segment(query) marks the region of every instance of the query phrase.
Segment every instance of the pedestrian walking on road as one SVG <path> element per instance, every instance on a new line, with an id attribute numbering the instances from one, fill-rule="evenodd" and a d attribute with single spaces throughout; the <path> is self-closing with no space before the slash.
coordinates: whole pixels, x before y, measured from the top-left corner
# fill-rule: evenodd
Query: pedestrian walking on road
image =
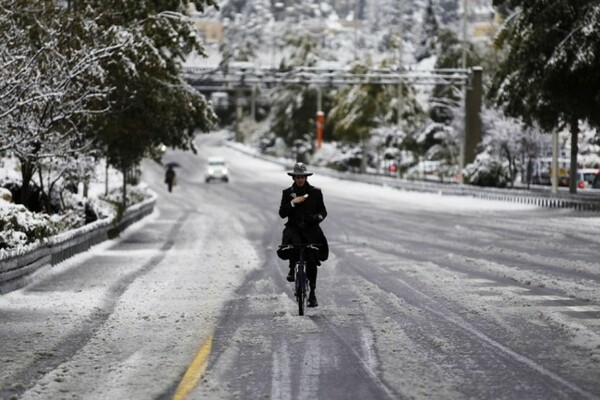
<path id="1" fill-rule="evenodd" d="M 176 174 L 174 169 L 172 165 L 169 165 L 166 171 L 165 176 L 165 182 L 167 185 L 169 193 L 170 192 L 172 192 L 172 187 L 175 186 L 176 182 Z"/>

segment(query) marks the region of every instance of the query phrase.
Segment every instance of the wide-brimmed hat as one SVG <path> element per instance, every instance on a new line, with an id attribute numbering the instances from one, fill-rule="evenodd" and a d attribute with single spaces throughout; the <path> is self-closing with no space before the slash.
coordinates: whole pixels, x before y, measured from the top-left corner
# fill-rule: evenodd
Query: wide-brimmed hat
<path id="1" fill-rule="evenodd" d="M 299 162 L 294 165 L 293 171 L 289 171 L 286 173 L 290 176 L 309 176 L 313 174 L 313 173 L 307 170 L 307 166 L 303 163 Z"/>

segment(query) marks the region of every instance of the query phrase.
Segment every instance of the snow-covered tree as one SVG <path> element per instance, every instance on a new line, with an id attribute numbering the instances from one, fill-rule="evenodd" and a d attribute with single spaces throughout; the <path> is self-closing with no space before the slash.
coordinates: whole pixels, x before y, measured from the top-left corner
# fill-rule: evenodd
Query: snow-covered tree
<path id="1" fill-rule="evenodd" d="M 404 6 L 401 2 L 394 0 L 380 0 L 380 3 L 371 22 L 371 30 L 377 36 L 379 50 L 385 52 L 398 52 L 405 47 L 401 45 L 400 41 L 405 39 L 406 34 L 404 25 L 400 26 L 400 22 L 404 20 L 402 12 Z"/>
<path id="2" fill-rule="evenodd" d="M 107 154 L 111 163 L 124 171 L 137 164 L 143 156 L 151 155 L 158 144 L 193 150 L 194 129 L 207 129 L 215 119 L 204 97 L 183 80 L 180 74 L 181 62 L 192 49 L 202 54 L 202 47 L 190 23 L 182 15 L 182 3 L 167 0 L 147 2 L 131 1 L 107 3 L 103 1 L 73 0 L 66 1 L 42 0 L 33 3 L 26 0 L 3 0 L 0 4 L 0 33 L 4 40 L 0 41 L 0 149 L 14 153 L 21 162 L 22 179 L 21 202 L 26 198 L 32 176 L 51 164 L 42 162 L 48 158 L 66 159 L 73 154 L 82 154 L 94 148 Z M 193 2 L 197 11 L 213 4 L 213 0 L 198 0 Z M 40 183 L 54 178 L 44 179 L 40 174 Z M 59 171 L 52 167 L 52 175 Z"/>
<path id="3" fill-rule="evenodd" d="M 460 14 L 460 0 L 436 0 L 436 14 L 440 16 L 442 24 L 449 28 L 455 27 L 459 23 L 461 15 Z"/>
<path id="4" fill-rule="evenodd" d="M 115 31 L 114 40 L 120 47 L 120 51 L 115 53 L 104 66 L 108 72 L 108 83 L 115 88 L 111 93 L 111 113 L 96 121 L 95 127 L 100 149 L 105 149 L 110 164 L 122 172 L 124 177 L 147 155 L 158 159 L 161 155 L 156 150 L 162 145 L 196 152 L 193 141 L 197 130 L 208 131 L 217 119 L 204 97 L 185 81 L 181 73 L 181 64 L 190 52 L 203 53 L 203 47 L 189 20 L 184 17 L 183 3 L 166 0 L 114 2 L 108 13 L 100 12 L 106 8 L 104 0 L 94 0 L 93 4 L 99 12 L 98 21 L 102 28 Z M 204 6 L 215 4 L 212 0 L 194 2 L 196 10 L 203 10 Z M 123 203 L 126 198 L 124 179 L 123 186 Z"/>
<path id="5" fill-rule="evenodd" d="M 435 86 L 432 93 L 430 116 L 435 122 L 450 123 L 455 117 L 453 110 L 457 109 L 457 106 L 461 105 L 463 96 L 462 92 L 462 88 L 450 85 L 441 84 Z M 435 68 L 439 69 L 450 68 L 462 68 L 461 62 L 463 50 L 463 46 L 455 32 L 447 29 L 441 29 L 436 40 L 437 45 L 436 52 L 437 58 Z M 469 45 L 467 56 L 467 67 L 480 65 L 480 57 L 472 45 Z"/>
<path id="6" fill-rule="evenodd" d="M 493 150 L 493 153 L 498 156 L 501 160 L 506 162 L 507 166 L 509 182 L 513 183 L 516 178 L 518 171 L 522 166 L 520 164 L 521 159 L 520 155 L 524 144 L 523 125 L 519 120 L 503 115 L 500 111 L 493 109 L 488 109 L 484 111 L 482 118 L 485 129 L 482 144 L 484 148 L 487 147 Z"/>
<path id="7" fill-rule="evenodd" d="M 562 0 L 549 3 L 543 0 L 495 0 L 494 5 L 506 5 L 515 12 L 506 20 L 497 43 L 507 49 L 508 54 L 496 75 L 493 93 L 497 103 L 503 106 L 510 115 L 522 117 L 527 124 L 536 120 L 547 132 L 569 124 L 571 133 L 570 193 L 576 193 L 579 122 L 583 120 L 596 127 L 600 126 L 600 67 L 600 34 L 600 5 L 597 1 L 585 0 Z"/>
<path id="8" fill-rule="evenodd" d="M 415 130 L 421 124 L 423 112 L 415 99 L 415 94 L 413 88 L 407 85 L 396 86 L 375 84 L 345 86 L 338 89 L 335 96 L 334 106 L 328 117 L 335 124 L 334 137 L 344 141 L 355 143 L 369 138 L 371 130 L 377 127 L 394 124 L 400 124 L 402 129 L 410 132 Z M 353 68 L 353 73 L 365 73 L 368 69 L 367 65 L 356 64 Z"/>
<path id="9" fill-rule="evenodd" d="M 316 130 L 315 118 L 317 110 L 317 99 L 318 93 L 317 88 L 298 84 L 281 86 L 274 89 L 271 97 L 273 106 L 272 111 L 272 129 L 276 135 L 285 139 L 288 144 L 292 144 L 296 140 L 303 138 L 307 134 L 313 134 Z M 307 34 L 298 36 L 298 32 L 290 32 L 286 34 L 285 39 L 290 47 L 291 54 L 282 60 L 280 67 L 284 71 L 299 67 L 309 67 L 314 66 L 321 60 L 327 59 L 328 55 L 322 51 L 316 38 Z M 328 91 L 323 89 L 322 94 L 323 110 L 328 112 L 330 104 Z"/>
<path id="10" fill-rule="evenodd" d="M 0 34 L 5 38 L 0 45 L 0 149 L 11 152 L 21 163 L 22 182 L 19 203 L 27 202 L 30 181 L 37 170 L 41 177 L 43 161 L 52 158 L 62 158 L 87 152 L 91 149 L 92 140 L 86 128 L 98 114 L 106 111 L 108 107 L 107 97 L 111 89 L 106 83 L 106 72 L 101 64 L 119 47 L 108 43 L 105 39 L 110 33 L 104 31 L 87 13 L 87 9 L 76 15 L 48 0 L 37 1 L 34 6 L 28 0 L 5 0 L 0 5 Z"/>
<path id="11" fill-rule="evenodd" d="M 225 39 L 220 45 L 220 50 L 223 56 L 222 64 L 226 66 L 229 63 L 233 61 L 251 61 L 256 58 L 261 49 L 273 43 L 266 43 L 269 39 L 270 32 L 268 30 L 272 25 L 274 17 L 271 11 L 271 6 L 269 0 L 257 0 L 255 1 L 229 3 L 223 8 L 221 12 L 224 17 L 224 33 Z"/>
<path id="12" fill-rule="evenodd" d="M 521 120 L 505 115 L 501 110 L 490 108 L 485 108 L 482 113 L 483 133 L 480 156 L 473 164 L 466 166 L 466 177 L 469 182 L 481 185 L 502 186 L 508 185 L 513 186 L 520 172 L 524 175 L 524 182 L 531 183 L 534 171 L 534 164 L 539 158 L 545 156 L 544 151 L 549 147 L 550 135 L 543 132 L 537 124 L 527 126 Z"/>
<path id="13" fill-rule="evenodd" d="M 417 49 L 416 60 L 419 61 L 425 58 L 427 58 L 435 54 L 436 44 L 439 29 L 439 24 L 433 6 L 433 0 L 428 0 L 424 13 L 423 21 L 420 32 L 418 45 Z"/>
<path id="14" fill-rule="evenodd" d="M 580 138 L 578 147 L 580 156 L 578 158 L 580 166 L 584 168 L 600 168 L 600 136 L 597 128 L 591 128 L 587 123 L 580 123 Z"/>

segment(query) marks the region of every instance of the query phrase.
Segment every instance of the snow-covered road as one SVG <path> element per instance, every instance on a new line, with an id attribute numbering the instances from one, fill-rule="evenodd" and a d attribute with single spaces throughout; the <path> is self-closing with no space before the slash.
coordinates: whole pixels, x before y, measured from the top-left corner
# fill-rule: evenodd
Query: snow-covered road
<path id="1" fill-rule="evenodd" d="M 122 236 L 39 274 L 36 284 L 0 297 L 0 331 L 1 355 L 0 396 L 32 399 L 65 398 L 212 398 L 336 399 L 357 398 L 597 398 L 600 391 L 600 272 L 596 263 L 600 239 L 600 219 L 595 215 L 489 201 L 405 192 L 314 175 L 308 180 L 323 189 L 329 214 L 323 225 L 331 246 L 330 258 L 319 271 L 319 307 L 298 318 L 289 283 L 285 281 L 286 264 L 274 255 L 283 223 L 277 214 L 281 190 L 292 182 L 281 167 L 220 147 L 221 136 L 210 135 L 199 138 L 200 156 L 179 152 L 167 154 L 166 161 L 178 161 L 178 185 L 170 195 L 162 185 L 162 167 L 146 162 L 143 177 L 159 194 L 156 213 L 132 227 Z M 203 169 L 206 156 L 221 155 L 229 159 L 231 180 L 229 184 L 204 184 Z"/>

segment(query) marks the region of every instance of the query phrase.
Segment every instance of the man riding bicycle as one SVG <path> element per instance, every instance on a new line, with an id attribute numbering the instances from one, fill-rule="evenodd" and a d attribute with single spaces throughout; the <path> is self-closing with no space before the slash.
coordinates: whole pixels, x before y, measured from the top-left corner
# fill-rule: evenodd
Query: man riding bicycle
<path id="1" fill-rule="evenodd" d="M 319 225 L 326 217 L 327 213 L 321 189 L 308 184 L 307 177 L 313 174 L 308 171 L 304 163 L 296 163 L 292 171 L 286 173 L 292 177 L 294 182 L 292 186 L 283 190 L 279 211 L 280 218 L 288 218 L 282 236 L 282 245 L 314 244 L 319 248 L 318 252 L 307 251 L 305 255 L 307 277 L 309 281 L 310 291 L 308 299 L 308 307 L 318 307 L 315 291 L 318 271 L 317 266 L 328 258 L 328 245 L 324 234 Z M 288 259 L 290 269 L 286 279 L 290 282 L 294 282 L 294 266 L 300 257 L 297 249 L 289 249 L 283 248 L 278 251 L 279 258 Z"/>

